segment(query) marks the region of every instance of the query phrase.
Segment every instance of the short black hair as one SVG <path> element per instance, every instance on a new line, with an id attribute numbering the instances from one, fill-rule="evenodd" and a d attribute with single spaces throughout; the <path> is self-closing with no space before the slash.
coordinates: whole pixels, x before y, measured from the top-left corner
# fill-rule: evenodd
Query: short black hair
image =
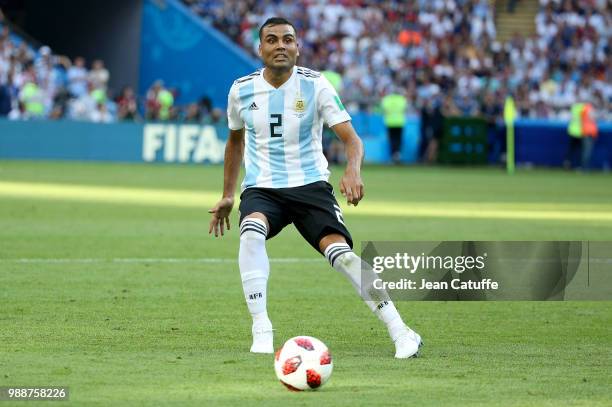
<path id="1" fill-rule="evenodd" d="M 259 38 L 261 42 L 262 32 L 265 26 L 285 25 L 290 25 L 293 29 L 297 36 L 297 31 L 295 27 L 291 22 L 286 19 L 282 17 L 274 17 L 267 19 L 262 25 L 259 30 Z"/>

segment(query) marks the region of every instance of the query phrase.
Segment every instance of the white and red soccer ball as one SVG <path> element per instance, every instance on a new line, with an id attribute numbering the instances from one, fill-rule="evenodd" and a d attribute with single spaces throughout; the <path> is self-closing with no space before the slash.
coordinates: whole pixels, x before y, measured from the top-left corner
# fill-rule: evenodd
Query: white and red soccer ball
<path id="1" fill-rule="evenodd" d="M 290 339 L 276 352 L 274 365 L 276 374 L 281 383 L 286 386 L 289 390 L 297 391 L 318 389 L 328 381 L 331 375 L 333 368 L 333 363 L 331 354 L 325 344 L 316 338 L 307 336 L 299 336 Z"/>

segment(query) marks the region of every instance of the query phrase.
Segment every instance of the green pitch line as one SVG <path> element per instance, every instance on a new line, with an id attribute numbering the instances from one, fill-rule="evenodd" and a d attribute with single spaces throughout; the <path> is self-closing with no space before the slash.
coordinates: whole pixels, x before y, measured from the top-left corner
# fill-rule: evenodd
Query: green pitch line
<path id="1" fill-rule="evenodd" d="M 229 258 L 222 258 L 209 257 L 205 258 L 18 258 L 4 259 L 0 258 L 0 263 L 17 264 L 232 264 L 236 265 L 238 261 L 237 257 Z M 323 257 L 319 258 L 313 258 L 303 257 L 299 258 L 293 257 L 285 258 L 269 258 L 270 263 L 288 264 L 319 263 L 325 263 L 326 261 Z"/>
<path id="2" fill-rule="evenodd" d="M 593 210 L 593 205 L 542 203 L 537 205 L 538 209 L 534 209 L 532 204 L 523 205 L 515 203 L 511 205 L 500 203 L 463 202 L 459 204 L 448 202 L 397 202 L 368 199 L 362 202 L 358 208 L 353 208 L 340 201 L 344 210 L 352 216 L 374 216 L 420 218 L 455 218 L 544 220 L 596 222 L 612 222 L 612 207 L 608 205 L 596 205 L 597 210 Z M 0 196 L 57 200 L 69 200 L 106 203 L 196 208 L 213 206 L 220 194 L 210 191 L 198 192 L 179 190 L 113 187 L 46 183 L 11 182 L 0 182 Z"/>

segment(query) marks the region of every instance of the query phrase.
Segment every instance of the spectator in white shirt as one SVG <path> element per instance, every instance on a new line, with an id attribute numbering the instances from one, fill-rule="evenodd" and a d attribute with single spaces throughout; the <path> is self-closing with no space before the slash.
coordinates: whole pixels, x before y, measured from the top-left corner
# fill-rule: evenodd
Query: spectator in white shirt
<path id="1" fill-rule="evenodd" d="M 79 98 L 86 94 L 87 94 L 88 73 L 85 67 L 85 59 L 82 57 L 77 57 L 74 62 L 74 65 L 69 68 L 67 73 L 69 85 L 68 86 L 70 92 L 74 97 Z"/>

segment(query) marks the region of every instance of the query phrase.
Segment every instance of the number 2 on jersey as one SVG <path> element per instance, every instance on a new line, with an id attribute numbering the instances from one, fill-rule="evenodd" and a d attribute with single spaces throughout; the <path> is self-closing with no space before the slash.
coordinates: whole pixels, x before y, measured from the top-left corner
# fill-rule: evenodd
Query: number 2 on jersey
<path id="1" fill-rule="evenodd" d="M 270 133 L 271 137 L 282 137 L 282 114 L 270 114 Z M 275 121 L 277 122 L 272 122 L 273 119 L 277 120 Z"/>

